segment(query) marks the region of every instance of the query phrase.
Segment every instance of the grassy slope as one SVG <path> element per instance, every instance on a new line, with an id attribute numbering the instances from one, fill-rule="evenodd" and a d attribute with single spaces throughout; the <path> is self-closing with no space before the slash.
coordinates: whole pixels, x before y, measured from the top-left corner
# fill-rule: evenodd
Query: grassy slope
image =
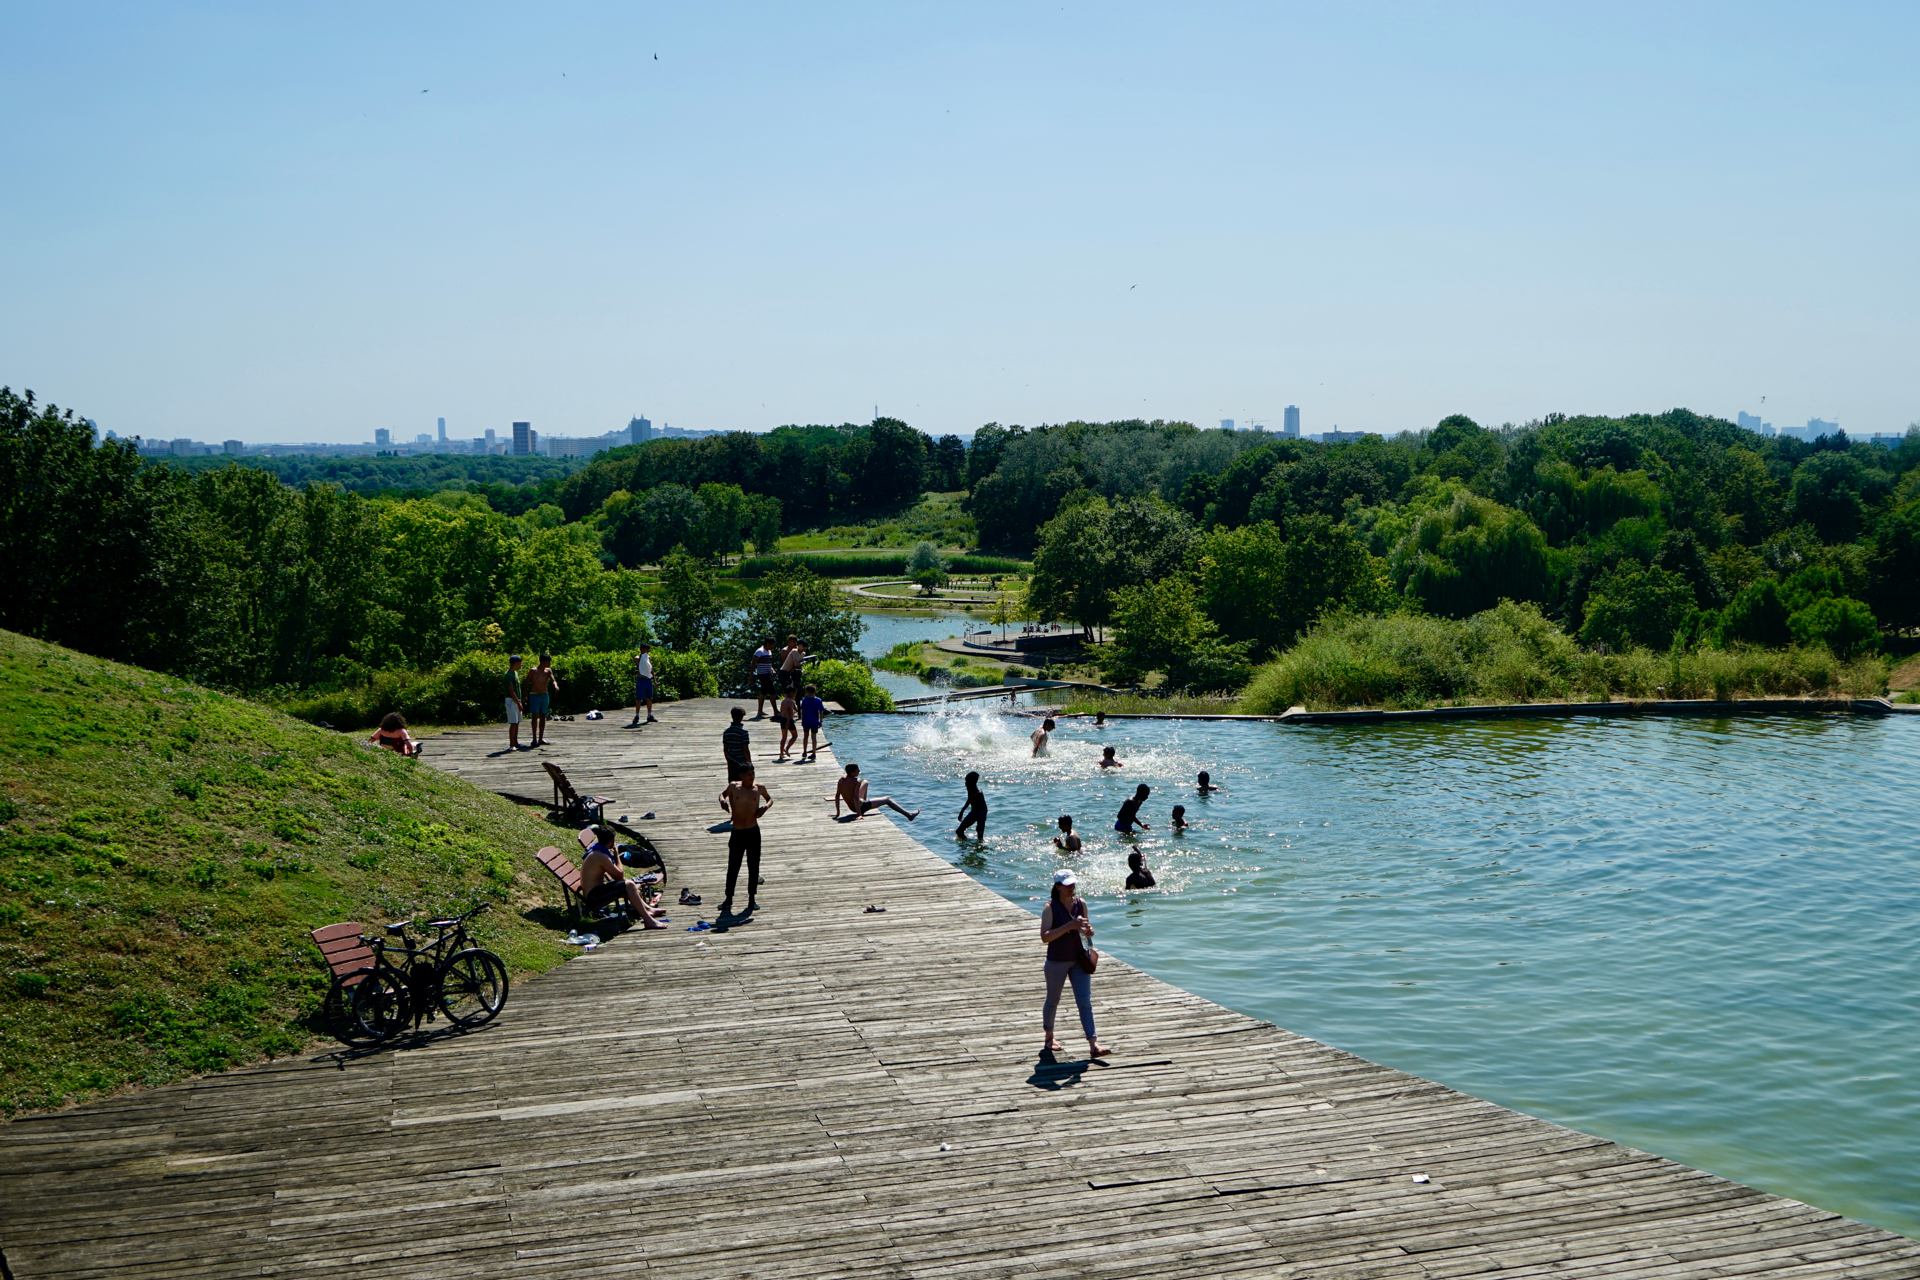
<path id="1" fill-rule="evenodd" d="M 0 1113 L 47 1106 L 128 1085 L 157 1083 L 299 1049 L 314 1037 L 310 1019 L 324 991 L 323 969 L 306 933 L 327 922 L 422 916 L 490 896 L 498 905 L 479 920 L 481 937 L 519 971 L 547 968 L 562 958 L 555 934 L 520 915 L 549 896 L 527 854 L 552 838 L 553 830 L 528 812 L 456 779 L 229 696 L 0 631 Z"/>

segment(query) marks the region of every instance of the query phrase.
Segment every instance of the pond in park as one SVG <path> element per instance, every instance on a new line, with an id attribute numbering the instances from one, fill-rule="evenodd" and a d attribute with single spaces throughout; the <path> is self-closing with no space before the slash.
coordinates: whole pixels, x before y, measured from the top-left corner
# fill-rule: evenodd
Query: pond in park
<path id="1" fill-rule="evenodd" d="M 928 810 L 910 833 L 1008 898 L 1038 911 L 1058 859 L 1048 842 L 1058 812 L 1072 812 L 1088 842 L 1074 864 L 1105 948 L 1163 978 L 1254 1016 L 1483 1097 L 1919 1237 L 1920 1217 L 1920 717 L 1595 718 L 1310 727 L 1193 721 L 1063 721 L 1049 758 L 1029 757 L 1033 719 L 961 705 L 937 713 L 843 718 L 833 729 L 837 756 L 862 763 L 877 788 Z M 955 840 L 950 823 L 967 769 L 980 769 L 993 814 L 983 844 Z M 1152 786 L 1146 836 L 1124 839 L 1110 830 L 1120 800 L 1142 781 Z M 1124 892 L 1125 855 L 1139 848 L 1160 880 L 1155 891 Z M 1175 836 L 1165 826 L 1171 803 L 1185 803 L 1193 829 Z M 1200 800 L 1192 782 L 1203 767 L 1228 791 Z M 1102 745 L 1113 745 L 1126 767 L 1103 773 L 1094 764 Z"/>

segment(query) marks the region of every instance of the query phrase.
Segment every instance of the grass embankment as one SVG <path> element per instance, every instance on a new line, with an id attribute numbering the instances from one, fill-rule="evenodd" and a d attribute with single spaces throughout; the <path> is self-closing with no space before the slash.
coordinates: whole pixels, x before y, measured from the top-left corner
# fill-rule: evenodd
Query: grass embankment
<path id="1" fill-rule="evenodd" d="M 893 646 L 886 655 L 873 663 L 875 668 L 897 673 L 914 675 L 934 683 L 964 689 L 1001 685 L 1008 677 L 1023 678 L 1037 674 L 1031 667 L 997 661 L 990 657 L 953 654 L 940 649 L 937 644 L 919 641 L 906 641 Z"/>
<path id="2" fill-rule="evenodd" d="M 1887 689 L 1889 663 L 1872 655 L 1841 662 L 1823 647 L 1698 649 L 1658 653 L 1640 647 L 1610 654 L 1584 650 L 1534 607 L 1507 602 L 1483 613 L 1459 620 L 1418 615 L 1342 616 L 1322 622 L 1292 648 L 1259 670 L 1241 696 L 1239 711 L 1275 715 L 1295 704 L 1318 710 L 1358 707 L 1404 708 L 1446 705 L 1584 700 L 1806 696 L 1873 696 Z"/>
<path id="3" fill-rule="evenodd" d="M 130 1085 L 155 1084 L 302 1049 L 316 1034 L 309 1022 L 325 991 L 324 973 L 307 931 L 326 922 L 426 917 L 490 897 L 498 906 L 478 919 L 478 935 L 518 972 L 548 968 L 563 957 L 554 932 L 521 916 L 551 896 L 528 873 L 531 851 L 554 840 L 554 830 L 528 812 L 438 771 L 205 688 L 0 631 L 0 1052 L 0 1113 L 49 1106 Z"/>
<path id="4" fill-rule="evenodd" d="M 965 491 L 927 492 L 911 507 L 891 517 L 853 525 L 840 525 L 785 535 L 778 540 L 775 549 L 781 552 L 813 551 L 855 548 L 913 548 L 919 541 L 927 541 L 944 550 L 974 546 L 978 535 L 974 520 L 964 510 Z"/>

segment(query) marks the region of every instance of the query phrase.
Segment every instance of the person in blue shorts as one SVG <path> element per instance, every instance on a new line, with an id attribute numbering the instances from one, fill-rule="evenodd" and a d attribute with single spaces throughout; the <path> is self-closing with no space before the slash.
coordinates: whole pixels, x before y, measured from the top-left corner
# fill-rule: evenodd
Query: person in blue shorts
<path id="1" fill-rule="evenodd" d="M 545 736 L 552 696 L 560 688 L 557 676 L 551 666 L 551 654 L 539 653 L 536 667 L 525 677 L 526 703 L 526 714 L 529 721 L 533 747 L 545 746 Z"/>
<path id="2" fill-rule="evenodd" d="M 799 705 L 799 710 L 803 734 L 801 760 L 816 759 L 819 746 L 819 734 L 826 713 L 824 702 L 818 695 L 817 685 L 808 684 Z"/>
<path id="3" fill-rule="evenodd" d="M 1133 796 L 1123 803 L 1118 812 L 1113 829 L 1120 834 L 1131 834 L 1137 830 L 1148 830 L 1150 825 L 1139 819 L 1139 813 L 1150 794 L 1150 787 L 1145 783 L 1138 785 Z"/>

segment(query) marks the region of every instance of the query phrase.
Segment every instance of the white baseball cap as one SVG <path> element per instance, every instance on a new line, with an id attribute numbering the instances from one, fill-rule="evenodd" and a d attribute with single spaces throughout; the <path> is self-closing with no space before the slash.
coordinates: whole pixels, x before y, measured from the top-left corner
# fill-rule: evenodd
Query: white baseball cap
<path id="1" fill-rule="evenodd" d="M 1077 881 L 1073 872 L 1068 869 L 1061 869 L 1054 874 L 1053 881 L 1054 885 L 1077 886 Z"/>

